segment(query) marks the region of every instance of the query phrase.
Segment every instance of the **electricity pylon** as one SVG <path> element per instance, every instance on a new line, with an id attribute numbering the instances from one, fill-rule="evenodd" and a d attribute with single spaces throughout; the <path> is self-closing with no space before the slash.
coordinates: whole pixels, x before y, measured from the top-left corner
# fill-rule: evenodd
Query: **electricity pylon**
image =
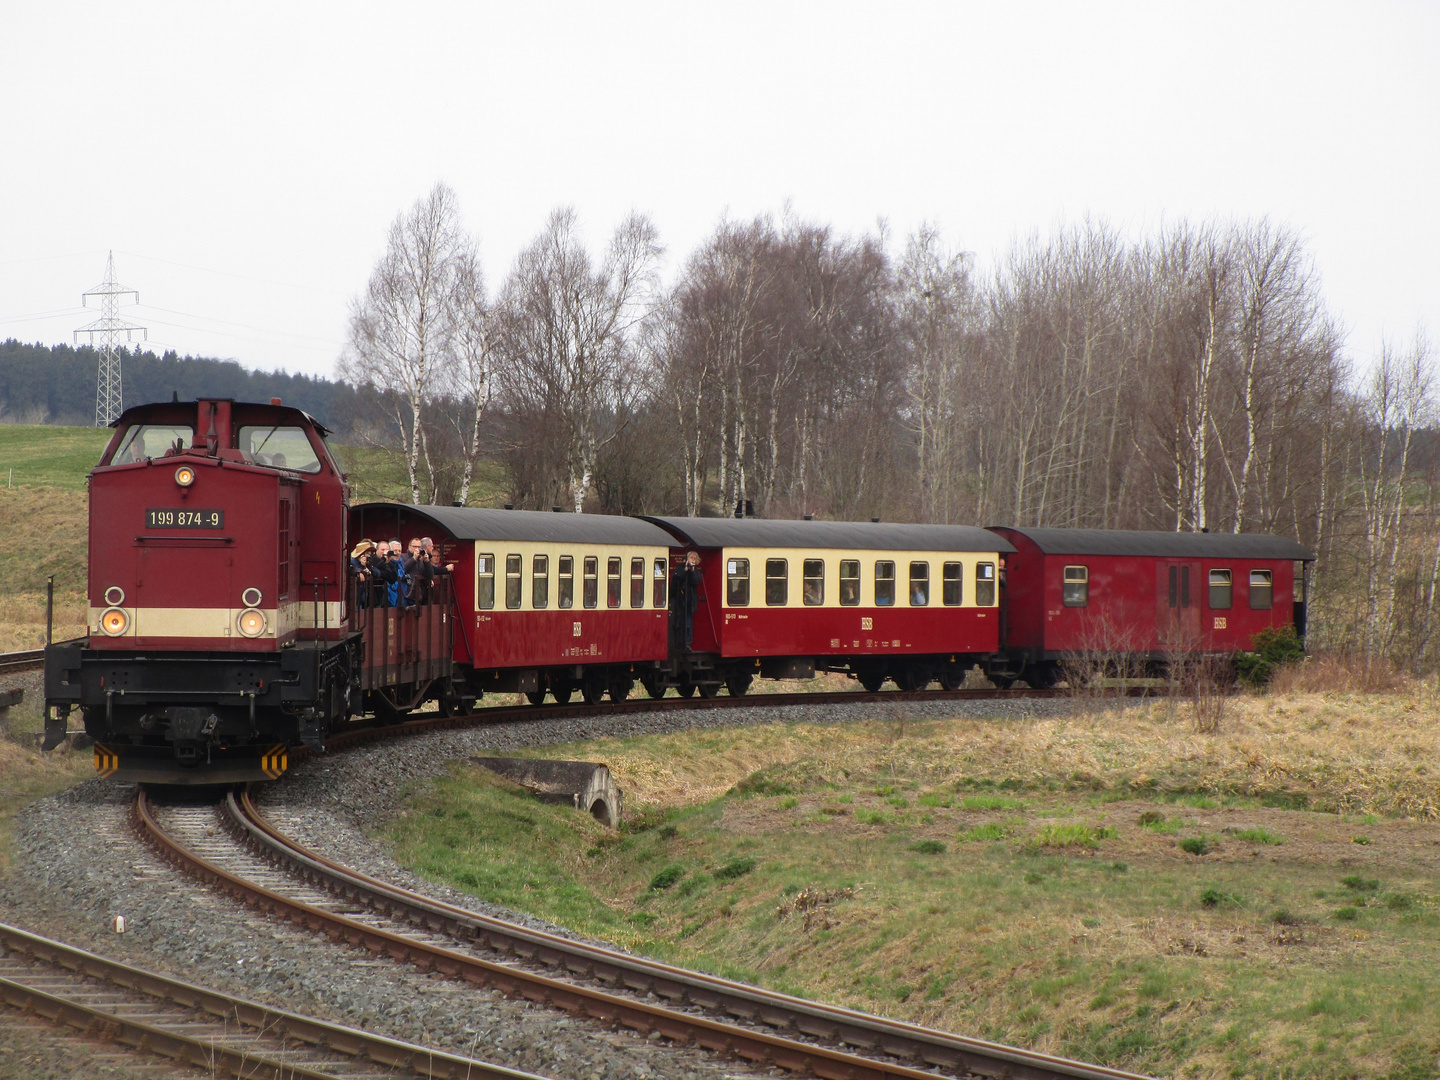
<path id="1" fill-rule="evenodd" d="M 121 354 L 118 348 L 120 333 L 125 333 L 127 342 L 133 340 L 133 332 L 142 332 L 142 340 L 148 340 L 148 328 L 132 324 L 119 318 L 120 296 L 133 295 L 138 304 L 138 292 L 116 283 L 112 252 L 108 254 L 105 281 L 82 295 L 82 305 L 88 307 L 89 297 L 99 297 L 101 317 L 74 332 L 77 343 L 81 334 L 89 334 L 92 347 L 96 342 L 96 334 L 100 335 L 95 420 L 96 426 L 109 426 L 123 411 L 122 392 Z"/>

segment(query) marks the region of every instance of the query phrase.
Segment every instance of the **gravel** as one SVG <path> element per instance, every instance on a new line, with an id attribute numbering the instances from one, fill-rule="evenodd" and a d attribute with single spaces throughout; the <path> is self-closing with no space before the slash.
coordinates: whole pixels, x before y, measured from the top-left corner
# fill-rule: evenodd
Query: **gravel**
<path id="1" fill-rule="evenodd" d="M 189 981 L 239 993 L 269 1004 L 553 1077 L 580 1080 L 661 1077 L 683 1080 L 774 1074 L 567 1016 L 338 945 L 258 914 L 183 879 L 130 835 L 126 819 L 134 787 L 92 780 L 25 808 L 17 823 L 12 865 L 0 885 L 0 919 Z M 1072 704 L 1064 699 L 837 705 L 796 705 L 625 715 L 580 720 L 536 719 L 407 738 L 301 762 L 283 781 L 265 789 L 261 807 L 307 845 L 365 872 L 479 911 L 555 932 L 557 928 L 413 877 L 366 836 L 399 811 L 404 794 L 445 773 L 453 760 L 580 739 L 785 722 L 840 723 L 877 718 L 940 719 L 962 716 L 1010 720 L 1069 711 Z M 62 1075 L 130 1076 L 112 1060 L 96 1058 L 89 1073 L 68 1068 Z M 7 1061 L 27 1057 L 30 1034 L 12 1049 L 0 1038 L 0 1075 L 7 1075 Z M 126 916 L 127 933 L 113 933 L 114 915 Z"/>

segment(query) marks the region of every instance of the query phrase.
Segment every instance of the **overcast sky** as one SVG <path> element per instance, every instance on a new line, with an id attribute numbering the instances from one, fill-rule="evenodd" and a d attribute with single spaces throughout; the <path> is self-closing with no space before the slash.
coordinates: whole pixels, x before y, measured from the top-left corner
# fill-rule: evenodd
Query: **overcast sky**
<path id="1" fill-rule="evenodd" d="M 1364 363 L 1386 338 L 1407 344 L 1419 325 L 1440 339 L 1440 3 L 845 4 L 382 4 L 351 0 L 345 4 L 9 3 L 0 8 L 0 337 L 60 344 L 88 319 L 79 295 L 102 280 L 106 251 L 143 303 L 123 313 L 148 327 L 153 348 L 236 359 L 248 367 L 331 374 L 343 344 L 349 299 L 362 288 L 393 218 L 440 179 L 454 187 L 494 287 L 555 205 L 572 204 L 596 247 L 632 207 L 659 224 L 671 272 L 720 220 L 782 209 L 853 232 L 887 219 L 896 249 L 914 226 L 929 220 L 988 269 L 1016 238 L 1098 216 L 1137 236 L 1171 220 L 1269 216 L 1303 233 L 1355 358 Z"/>

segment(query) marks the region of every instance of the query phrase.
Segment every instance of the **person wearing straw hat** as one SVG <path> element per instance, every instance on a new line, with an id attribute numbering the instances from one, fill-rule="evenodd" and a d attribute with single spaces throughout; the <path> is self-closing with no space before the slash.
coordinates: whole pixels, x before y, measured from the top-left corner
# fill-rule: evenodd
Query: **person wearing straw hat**
<path id="1" fill-rule="evenodd" d="M 369 539 L 363 539 L 352 548 L 350 555 L 350 571 L 357 584 L 358 606 L 363 607 L 370 607 L 371 589 L 375 579 L 375 573 L 370 564 L 371 554 L 377 545 Z"/>

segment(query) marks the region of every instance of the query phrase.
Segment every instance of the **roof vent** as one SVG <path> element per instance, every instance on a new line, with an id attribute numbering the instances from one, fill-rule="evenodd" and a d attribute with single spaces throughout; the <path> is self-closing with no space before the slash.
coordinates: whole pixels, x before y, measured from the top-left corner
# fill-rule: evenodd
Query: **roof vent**
<path id="1" fill-rule="evenodd" d="M 282 399 L 279 397 L 272 397 L 270 400 L 270 404 L 273 406 L 282 406 Z"/>
<path id="2" fill-rule="evenodd" d="M 514 510 L 514 503 L 507 503 L 503 505 L 505 510 Z"/>
<path id="3" fill-rule="evenodd" d="M 555 513 L 562 513 L 562 507 L 558 505 L 552 505 L 551 510 Z"/>
<path id="4" fill-rule="evenodd" d="M 879 523 L 881 519 L 877 516 L 870 519 L 872 523 Z"/>
<path id="5" fill-rule="evenodd" d="M 456 500 L 451 503 L 452 507 L 459 508 L 463 508 L 465 505 L 464 501 Z"/>
<path id="6" fill-rule="evenodd" d="M 813 521 L 814 517 L 812 513 L 803 515 L 803 520 L 808 521 Z"/>

